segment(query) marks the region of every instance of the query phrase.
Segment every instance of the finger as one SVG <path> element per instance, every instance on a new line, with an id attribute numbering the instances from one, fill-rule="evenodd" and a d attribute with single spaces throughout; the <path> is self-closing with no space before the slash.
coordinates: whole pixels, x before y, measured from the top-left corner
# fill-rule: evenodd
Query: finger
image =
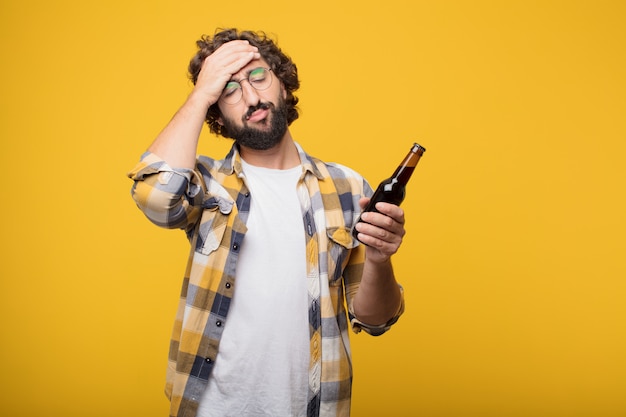
<path id="1" fill-rule="evenodd" d="M 405 221 L 404 214 L 404 210 L 398 206 L 393 204 L 382 202 L 376 203 L 376 209 L 381 213 L 393 219 L 399 223 L 403 224 Z"/>
<path id="2" fill-rule="evenodd" d="M 202 71 L 203 71 L 229 78 L 238 72 L 249 63 L 254 60 L 260 58 L 259 53 L 251 50 L 246 50 L 219 57 L 211 55 L 204 60 Z"/>
<path id="3" fill-rule="evenodd" d="M 244 40 L 236 40 L 225 43 L 215 50 L 210 56 L 220 57 L 235 53 L 247 52 L 254 51 L 258 51 L 257 47 Z"/>
<path id="4" fill-rule="evenodd" d="M 404 236 L 404 221 L 403 216 L 401 219 L 397 219 L 382 213 L 370 212 L 366 212 L 368 213 L 363 213 L 361 217 L 363 221 L 377 228 L 385 230 L 389 232 L 400 236 Z"/>
<path id="5" fill-rule="evenodd" d="M 365 255 L 371 258 L 375 254 L 378 258 L 381 254 L 384 259 L 389 258 L 398 251 L 401 242 L 390 242 L 383 240 L 377 238 L 368 234 L 360 233 L 358 236 L 359 240 L 367 246 L 367 250 L 370 251 L 370 255 Z"/>
<path id="6" fill-rule="evenodd" d="M 214 63 L 219 67 L 230 70 L 231 74 L 236 73 L 251 60 L 260 58 L 260 55 L 256 46 L 250 45 L 248 41 L 237 40 L 235 41 L 228 42 L 219 47 L 215 52 L 207 57 L 207 60 Z"/>
<path id="7" fill-rule="evenodd" d="M 358 236 L 364 235 L 380 241 L 395 244 L 400 244 L 405 233 L 404 227 L 396 227 L 397 224 L 392 227 L 381 227 L 374 224 L 361 222 L 355 226 L 357 231 L 360 235 Z"/>

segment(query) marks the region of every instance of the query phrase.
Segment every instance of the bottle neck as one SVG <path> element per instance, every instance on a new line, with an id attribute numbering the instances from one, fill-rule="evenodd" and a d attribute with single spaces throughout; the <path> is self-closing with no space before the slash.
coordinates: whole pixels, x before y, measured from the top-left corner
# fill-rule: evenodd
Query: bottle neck
<path id="1" fill-rule="evenodd" d="M 408 182 L 424 151 L 424 149 L 419 145 L 415 144 L 411 150 L 407 155 L 403 161 L 398 167 L 394 173 L 392 177 L 397 180 L 400 184 L 406 185 Z"/>

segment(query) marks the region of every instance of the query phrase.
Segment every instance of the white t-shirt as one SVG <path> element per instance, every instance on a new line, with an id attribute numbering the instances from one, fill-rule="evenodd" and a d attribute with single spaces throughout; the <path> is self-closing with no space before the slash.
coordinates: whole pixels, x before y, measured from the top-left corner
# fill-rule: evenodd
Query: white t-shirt
<path id="1" fill-rule="evenodd" d="M 245 180 L 251 193 L 251 206 L 247 224 L 248 230 L 242 245 L 236 273 L 235 289 L 216 360 L 206 392 L 200 402 L 198 417 L 259 416 L 305 416 L 307 405 L 310 336 L 308 321 L 306 277 L 306 251 L 301 208 L 295 187 L 302 171 L 301 166 L 286 170 L 276 170 L 252 166 L 242 161 Z"/>

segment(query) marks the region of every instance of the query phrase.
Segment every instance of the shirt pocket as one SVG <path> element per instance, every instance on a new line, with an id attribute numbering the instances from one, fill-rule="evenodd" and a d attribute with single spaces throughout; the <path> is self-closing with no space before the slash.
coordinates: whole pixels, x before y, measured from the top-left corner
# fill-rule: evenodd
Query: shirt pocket
<path id="1" fill-rule="evenodd" d="M 229 216 L 232 211 L 232 203 L 219 197 L 211 197 L 202 204 L 204 208 L 198 228 L 198 234 L 195 246 L 195 251 L 204 255 L 208 255 L 219 247 L 223 239 L 227 227 Z"/>
<path id="2" fill-rule="evenodd" d="M 331 228 L 327 228 L 328 243 L 329 281 L 331 285 L 340 285 L 343 271 L 348 261 L 351 250 L 358 245 L 358 241 L 352 237 L 351 230 L 345 227 L 333 227 Z"/>

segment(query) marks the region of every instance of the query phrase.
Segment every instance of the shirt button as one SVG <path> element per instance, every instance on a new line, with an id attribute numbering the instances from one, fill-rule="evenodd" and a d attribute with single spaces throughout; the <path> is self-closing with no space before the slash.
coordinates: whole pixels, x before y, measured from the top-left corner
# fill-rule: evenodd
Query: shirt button
<path id="1" fill-rule="evenodd" d="M 239 246 L 236 242 L 235 244 L 233 244 L 232 248 L 235 252 L 236 251 L 239 249 Z"/>
<path id="2" fill-rule="evenodd" d="M 226 288 L 229 289 L 231 288 L 231 283 L 227 282 L 225 285 Z"/>
<path id="3" fill-rule="evenodd" d="M 216 323 L 217 328 L 218 327 L 221 327 L 222 323 L 222 322 L 218 320 Z"/>
<path id="4" fill-rule="evenodd" d="M 205 357 L 205 361 L 208 363 L 211 363 L 212 361 L 212 359 L 208 357 L 206 359 Z"/>

